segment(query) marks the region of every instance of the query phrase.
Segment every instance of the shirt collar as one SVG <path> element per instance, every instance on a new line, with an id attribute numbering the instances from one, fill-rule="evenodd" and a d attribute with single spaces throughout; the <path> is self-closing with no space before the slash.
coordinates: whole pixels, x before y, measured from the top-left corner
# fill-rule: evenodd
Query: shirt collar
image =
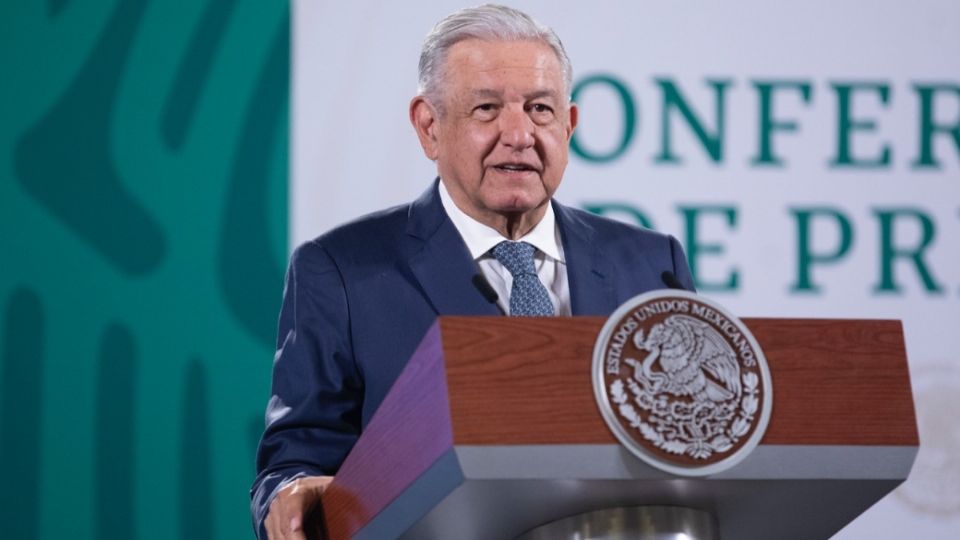
<path id="1" fill-rule="evenodd" d="M 440 197 L 444 209 L 462 237 L 472 257 L 478 259 L 487 254 L 489 250 L 501 242 L 509 239 L 505 238 L 496 230 L 473 219 L 456 206 L 441 180 L 439 184 Z M 552 204 L 548 204 L 544 216 L 530 232 L 518 240 L 528 242 L 549 257 L 560 262 L 564 262 L 557 228 L 555 215 Z"/>

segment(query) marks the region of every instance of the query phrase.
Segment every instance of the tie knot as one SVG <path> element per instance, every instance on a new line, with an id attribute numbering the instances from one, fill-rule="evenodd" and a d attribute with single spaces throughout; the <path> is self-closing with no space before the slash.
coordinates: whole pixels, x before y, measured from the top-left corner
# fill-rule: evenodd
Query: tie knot
<path id="1" fill-rule="evenodd" d="M 536 249 L 533 245 L 523 242 L 503 241 L 495 246 L 492 250 L 493 256 L 515 277 L 526 274 L 536 275 L 536 271 L 534 261 L 534 256 Z"/>

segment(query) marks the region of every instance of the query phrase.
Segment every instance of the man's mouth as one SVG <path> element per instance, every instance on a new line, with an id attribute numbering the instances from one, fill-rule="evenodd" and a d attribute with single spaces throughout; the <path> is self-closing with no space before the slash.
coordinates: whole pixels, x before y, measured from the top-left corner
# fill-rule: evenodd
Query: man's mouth
<path id="1" fill-rule="evenodd" d="M 506 172 L 535 172 L 539 170 L 534 166 L 522 163 L 503 163 L 493 166 L 498 170 Z"/>

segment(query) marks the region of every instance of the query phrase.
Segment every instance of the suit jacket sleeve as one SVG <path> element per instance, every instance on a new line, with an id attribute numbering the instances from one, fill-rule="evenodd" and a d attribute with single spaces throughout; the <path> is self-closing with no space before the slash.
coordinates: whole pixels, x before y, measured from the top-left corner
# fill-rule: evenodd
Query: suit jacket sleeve
<path id="1" fill-rule="evenodd" d="M 307 475 L 333 475 L 358 437 L 360 429 L 360 408 L 363 392 L 362 379 L 354 359 L 350 335 L 349 308 L 343 278 L 334 260 L 320 244 L 315 241 L 302 245 L 292 255 L 286 279 L 273 372 L 272 394 L 267 407 L 265 422 L 266 426 L 257 454 L 257 477 L 251 491 L 251 510 L 258 537 L 265 539 L 263 523 L 276 492 L 294 478 Z"/>

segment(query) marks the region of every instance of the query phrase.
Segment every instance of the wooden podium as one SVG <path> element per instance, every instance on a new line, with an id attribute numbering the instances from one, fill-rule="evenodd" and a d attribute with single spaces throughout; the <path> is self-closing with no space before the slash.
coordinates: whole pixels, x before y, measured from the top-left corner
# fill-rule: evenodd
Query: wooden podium
<path id="1" fill-rule="evenodd" d="M 620 506 L 681 506 L 712 512 L 723 539 L 827 539 L 906 479 L 919 445 L 900 321 L 872 320 L 744 319 L 766 355 L 774 385 L 772 417 L 762 443 L 743 461 L 727 471 L 705 478 L 676 477 L 645 464 L 619 445 L 600 415 L 591 381 L 592 350 L 605 318 L 441 317 L 427 334 L 322 498 L 324 518 L 330 539 L 512 539 L 537 526 L 587 511 Z"/>

